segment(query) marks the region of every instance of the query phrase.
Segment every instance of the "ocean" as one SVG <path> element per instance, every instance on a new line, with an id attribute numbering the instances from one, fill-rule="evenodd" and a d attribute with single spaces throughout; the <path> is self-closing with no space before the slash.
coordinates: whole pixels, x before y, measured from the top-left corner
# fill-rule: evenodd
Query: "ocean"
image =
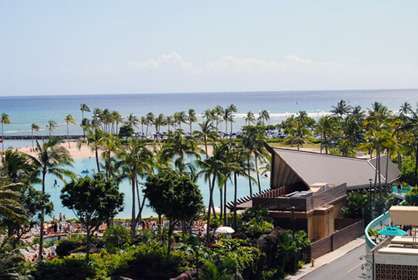
<path id="1" fill-rule="evenodd" d="M 149 112 L 156 114 L 162 113 L 166 115 L 179 111 L 186 111 L 191 108 L 195 109 L 197 113 L 202 113 L 207 109 L 217 105 L 226 106 L 234 103 L 239 110 L 235 117 L 236 121 L 235 130 L 244 123 L 244 116 L 249 111 L 256 113 L 262 110 L 269 110 L 271 117 L 269 123 L 274 124 L 296 112 L 302 110 L 306 111 L 315 118 L 328 113 L 339 100 L 344 99 L 352 105 L 359 105 L 366 109 L 375 101 L 381 102 L 392 110 L 397 112 L 402 103 L 408 102 L 414 105 L 418 103 L 418 90 L 350 90 L 345 91 L 292 91 L 270 92 L 233 92 L 199 93 L 142 94 L 94 95 L 38 96 L 0 97 L 0 113 L 6 113 L 10 116 L 11 124 L 5 126 L 5 135 L 31 135 L 31 123 L 37 123 L 42 129 L 38 134 L 47 135 L 46 125 L 49 120 L 54 120 L 60 125 L 53 134 L 66 134 L 66 127 L 64 121 L 65 115 L 72 114 L 77 120 L 78 124 L 81 119 L 80 104 L 85 103 L 92 109 L 97 108 L 115 110 L 126 116 L 132 113 L 138 116 L 144 115 Z M 55 178 L 48 176 L 48 191 L 54 204 L 54 215 L 62 213 L 69 217 L 73 217 L 73 213 L 61 205 L 59 196 L 61 183 L 55 184 Z M 125 193 L 125 208 L 117 217 L 129 217 L 131 199 L 129 182 L 124 181 L 119 188 Z M 82 170 L 93 170 L 95 165 L 94 159 L 77 159 L 72 170 L 79 174 Z M 239 198 L 249 194 L 247 179 L 240 177 L 239 186 Z M 5 147 L 20 147 L 30 145 L 30 141 L 5 141 Z M 202 180 L 198 180 L 206 205 L 208 201 L 208 185 Z M 70 127 L 70 134 L 81 134 L 81 130 L 78 125 Z M 262 189 L 269 188 L 269 178 L 262 176 Z M 147 206 L 144 210 L 144 216 L 150 216 L 155 214 Z M 228 187 L 228 200 L 232 200 L 232 187 Z M 217 206 L 219 195 L 215 192 L 215 203 Z"/>

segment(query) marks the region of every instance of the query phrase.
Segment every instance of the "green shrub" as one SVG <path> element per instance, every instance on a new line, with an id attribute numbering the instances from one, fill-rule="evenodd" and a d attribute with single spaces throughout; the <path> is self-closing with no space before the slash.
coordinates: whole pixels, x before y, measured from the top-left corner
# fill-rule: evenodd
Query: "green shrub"
<path id="1" fill-rule="evenodd" d="M 148 244 L 142 244 L 127 256 L 124 259 L 116 269 L 111 272 L 112 277 L 118 277 L 122 276 L 137 279 L 166 279 L 177 276 L 181 273 L 187 270 L 187 261 L 185 255 L 179 251 L 175 251 L 168 255 L 166 248 L 158 243 L 150 243 Z"/>
<path id="2" fill-rule="evenodd" d="M 77 240 L 65 239 L 60 241 L 59 241 L 56 248 L 56 254 L 60 257 L 64 257 L 70 255 L 70 254 L 78 249 L 83 246 L 83 242 L 81 240 Z"/>
<path id="3" fill-rule="evenodd" d="M 110 252 L 115 252 L 119 249 L 122 249 L 125 245 L 129 244 L 131 240 L 130 237 L 130 233 L 128 229 L 123 226 L 119 225 L 113 225 L 106 230 L 103 236 L 103 240 L 105 248 Z"/>
<path id="4" fill-rule="evenodd" d="M 35 279 L 44 280 L 58 280 L 56 279 L 64 280 L 69 279 L 74 280 L 95 279 L 96 273 L 93 267 L 90 266 L 88 262 L 85 261 L 84 257 L 78 256 L 73 256 L 60 259 L 54 259 L 50 261 L 40 263 L 36 266 L 36 270 L 33 275 Z"/>

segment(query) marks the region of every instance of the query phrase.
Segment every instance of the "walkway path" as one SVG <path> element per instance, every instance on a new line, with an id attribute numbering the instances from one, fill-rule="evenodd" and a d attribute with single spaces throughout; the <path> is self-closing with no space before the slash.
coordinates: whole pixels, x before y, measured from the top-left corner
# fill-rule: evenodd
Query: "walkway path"
<path id="1" fill-rule="evenodd" d="M 314 261 L 314 268 L 309 264 L 305 265 L 296 275 L 287 277 L 288 280 L 297 280 L 301 279 L 306 280 L 321 280 L 325 279 L 340 280 L 350 280 L 359 279 L 362 272 L 362 265 L 364 262 L 364 257 L 366 253 L 364 238 L 359 238 L 319 258 Z"/>

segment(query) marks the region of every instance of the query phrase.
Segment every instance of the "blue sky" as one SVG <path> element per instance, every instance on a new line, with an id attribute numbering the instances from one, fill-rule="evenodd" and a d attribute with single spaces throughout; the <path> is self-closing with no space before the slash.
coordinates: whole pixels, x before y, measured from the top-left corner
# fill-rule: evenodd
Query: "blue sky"
<path id="1" fill-rule="evenodd" d="M 77 94 L 215 91 L 342 89 L 418 88 L 418 1 L 395 1 L 383 0 L 365 1 L 305 0 L 238 1 L 155 0 L 151 1 L 69 0 L 0 0 L 0 95 Z"/>

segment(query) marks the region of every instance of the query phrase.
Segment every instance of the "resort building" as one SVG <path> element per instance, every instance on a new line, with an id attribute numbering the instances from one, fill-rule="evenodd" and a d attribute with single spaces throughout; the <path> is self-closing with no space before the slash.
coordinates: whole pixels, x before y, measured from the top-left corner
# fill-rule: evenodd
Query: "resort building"
<path id="1" fill-rule="evenodd" d="M 392 206 L 389 211 L 390 221 L 391 226 L 383 227 L 379 231 L 379 235 L 384 239 L 371 250 L 371 259 L 373 270 L 373 275 L 372 279 L 379 280 L 397 279 L 402 280 L 414 280 L 418 279 L 418 243 L 415 226 L 418 221 L 418 207 L 412 206 Z M 401 227 L 406 230 L 402 230 Z"/>
<path id="2" fill-rule="evenodd" d="M 353 158 L 279 148 L 267 147 L 271 154 L 271 175 L 270 190 L 238 204 L 236 209 L 244 209 L 255 206 L 267 208 L 270 214 L 274 219 L 275 225 L 284 228 L 303 230 L 307 232 L 311 241 L 322 240 L 330 237 L 331 250 L 336 247 L 336 243 L 340 243 L 347 239 L 357 237 L 348 235 L 340 238 L 332 239 L 332 235 L 348 226 L 358 222 L 357 228 L 351 229 L 351 233 L 356 232 L 361 236 L 363 227 L 360 221 L 350 221 L 340 218 L 340 211 L 346 200 L 347 191 L 359 189 L 367 189 L 375 178 L 383 184 L 391 184 L 399 178 L 400 172 L 397 166 L 385 157 L 381 157 L 379 161 L 375 158 L 371 159 Z M 377 172 L 379 162 L 381 172 Z"/>

